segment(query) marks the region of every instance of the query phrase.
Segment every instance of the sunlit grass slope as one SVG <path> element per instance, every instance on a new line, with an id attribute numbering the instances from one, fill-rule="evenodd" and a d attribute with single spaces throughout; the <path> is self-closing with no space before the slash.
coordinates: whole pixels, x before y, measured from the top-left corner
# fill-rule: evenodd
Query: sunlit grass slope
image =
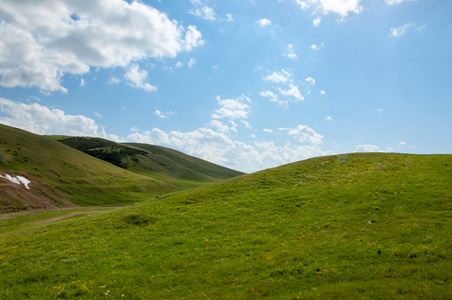
<path id="1" fill-rule="evenodd" d="M 22 176 L 31 181 L 29 190 L 22 185 L 15 184 L 0 177 L 0 212 L 20 210 L 30 208 L 54 208 L 58 206 L 69 206 L 73 204 L 85 206 L 98 205 L 102 206 L 121 205 L 147 199 L 155 195 L 175 190 L 175 187 L 162 181 L 133 173 L 92 157 L 56 141 L 21 130 L 0 124 L 0 175 Z"/>
<path id="2" fill-rule="evenodd" d="M 139 174 L 154 177 L 181 187 L 190 186 L 195 186 L 206 183 L 231 178 L 237 176 L 244 174 L 243 173 L 214 164 L 185 154 L 178 151 L 163 147 L 146 144 L 130 143 L 121 144 L 99 138 L 85 137 L 55 136 L 49 136 L 49 137 L 90 155 L 109 162 L 120 167 Z"/>
<path id="3" fill-rule="evenodd" d="M 0 235 L 0 299 L 43 298 L 98 298 L 107 296 L 117 299 L 200 299 L 207 298 L 348 299 L 450 299 L 452 288 L 451 276 L 452 262 L 452 155 L 354 154 L 312 159 L 240 177 L 170 196 L 140 203 L 114 211 Z"/>

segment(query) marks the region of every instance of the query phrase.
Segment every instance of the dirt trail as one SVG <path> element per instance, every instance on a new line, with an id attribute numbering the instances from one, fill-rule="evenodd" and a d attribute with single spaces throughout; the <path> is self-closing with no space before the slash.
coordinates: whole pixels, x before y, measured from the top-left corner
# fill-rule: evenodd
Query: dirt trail
<path id="1" fill-rule="evenodd" d="M 65 215 L 60 216 L 47 219 L 34 222 L 24 223 L 20 224 L 23 225 L 33 225 L 49 223 L 54 222 L 60 220 L 78 215 L 88 214 L 92 214 L 104 212 L 107 210 L 95 210 L 97 211 L 78 212 L 72 213 Z"/>

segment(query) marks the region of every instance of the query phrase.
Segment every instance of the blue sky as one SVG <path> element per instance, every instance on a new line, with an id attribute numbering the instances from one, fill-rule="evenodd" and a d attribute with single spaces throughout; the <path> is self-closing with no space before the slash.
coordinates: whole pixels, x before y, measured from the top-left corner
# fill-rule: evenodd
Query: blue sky
<path id="1" fill-rule="evenodd" d="M 126 141 L 161 145 L 235 169 L 250 172 L 312 157 L 340 153 L 379 151 L 411 153 L 451 153 L 452 111 L 452 2 L 448 0 L 249 0 L 217 1 L 213 0 L 131 1 L 116 0 L 78 1 L 65 0 L 33 1 L 2 0 L 0 8 L 0 122 L 39 134 L 59 134 L 101 137 L 120 142 Z"/>

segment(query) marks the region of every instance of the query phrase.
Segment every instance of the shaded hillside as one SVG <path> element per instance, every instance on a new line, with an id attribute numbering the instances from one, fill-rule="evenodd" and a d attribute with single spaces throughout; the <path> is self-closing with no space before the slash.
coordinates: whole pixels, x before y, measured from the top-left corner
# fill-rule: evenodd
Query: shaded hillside
<path id="1" fill-rule="evenodd" d="M 244 173 L 220 166 L 201 159 L 190 156 L 178 151 L 164 147 L 146 144 L 130 143 L 126 143 L 125 145 L 138 149 L 146 151 L 148 153 L 145 157 L 138 155 L 139 160 L 139 164 L 134 166 L 132 169 L 164 174 L 168 176 L 184 179 L 209 180 L 227 179 L 241 175 L 245 174 Z"/>
<path id="2" fill-rule="evenodd" d="M 162 177 L 166 180 L 182 180 L 207 182 L 231 178 L 243 174 L 243 173 L 220 166 L 182 153 L 178 151 L 162 147 L 145 144 L 129 143 L 121 144 L 99 138 L 85 137 L 53 136 L 49 137 L 55 139 L 62 143 L 95 157 L 104 160 L 122 168 L 145 175 Z"/>
<path id="3" fill-rule="evenodd" d="M 66 206 L 81 205 L 85 206 L 98 205 L 104 206 L 115 205 L 121 205 L 134 202 L 148 198 L 154 195 L 176 190 L 173 185 L 154 179 L 133 173 L 92 157 L 56 141 L 18 129 L 0 124 L 0 176 L 0 212 L 4 212 L 25 209 L 46 209 Z M 14 178 L 20 176 L 30 181 L 29 190 L 22 184 L 18 184 L 6 179 L 7 175 Z"/>
<path id="4" fill-rule="evenodd" d="M 106 297 L 132 299 L 152 297 L 157 299 L 200 298 L 237 299 L 423 299 L 449 299 L 452 288 L 450 273 L 452 266 L 452 155 L 412 155 L 371 153 L 342 155 L 317 158 L 231 179 L 196 189 L 136 204 L 109 213 L 3 234 L 0 240 L 0 285 L 7 288 L 0 290 L 0 299 L 63 297 L 80 299 Z"/>
<path id="5" fill-rule="evenodd" d="M 83 152 L 89 155 L 111 163 L 119 167 L 127 169 L 139 163 L 138 162 L 137 155 L 146 155 L 147 152 L 122 145 L 114 142 L 99 138 L 91 137 L 81 137 L 59 136 L 48 136 L 48 137 L 56 140 L 66 145 Z"/>

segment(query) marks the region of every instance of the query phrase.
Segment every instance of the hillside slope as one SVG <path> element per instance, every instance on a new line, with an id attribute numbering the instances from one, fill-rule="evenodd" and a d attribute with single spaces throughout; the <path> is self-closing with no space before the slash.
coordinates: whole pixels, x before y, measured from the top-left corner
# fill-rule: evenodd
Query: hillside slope
<path id="1" fill-rule="evenodd" d="M 153 173 L 183 179 L 192 180 L 207 181 L 228 179 L 234 177 L 245 174 L 244 173 L 220 166 L 201 159 L 190 156 L 178 151 L 164 147 L 146 144 L 132 143 L 127 143 L 123 144 L 134 148 L 146 151 L 148 154 L 145 156 L 138 156 L 140 162 L 130 170 L 145 171 L 150 171 Z"/>
<path id="2" fill-rule="evenodd" d="M 137 299 L 143 298 L 190 299 L 210 298 L 345 299 L 447 299 L 451 297 L 452 284 L 450 273 L 452 266 L 452 155 L 411 155 L 380 153 L 330 156 L 312 159 L 216 183 L 200 188 L 136 204 L 109 213 L 3 234 L 0 240 L 0 285 L 6 287 L 0 291 L 0 299 L 63 297 L 68 298 L 94 298 L 108 295 L 114 298 Z"/>
<path id="3" fill-rule="evenodd" d="M 78 205 L 87 206 L 100 206 L 122 205 L 145 199 L 154 195 L 177 190 L 174 186 L 159 180 L 139 175 L 117 167 L 106 162 L 92 157 L 56 141 L 21 130 L 0 124 L 0 212 L 5 212 L 26 209 L 49 209 L 64 206 L 69 207 Z M 28 188 L 24 184 L 14 183 L 10 178 L 19 178 L 24 178 L 29 181 Z"/>
<path id="4" fill-rule="evenodd" d="M 160 178 L 178 185 L 178 180 L 186 181 L 205 182 L 211 182 L 230 178 L 244 174 L 182 153 L 178 151 L 163 147 L 145 144 L 131 143 L 120 144 L 100 138 L 84 137 L 56 136 L 49 136 L 49 137 L 92 156 L 104 160 L 127 170 L 144 175 Z"/>

